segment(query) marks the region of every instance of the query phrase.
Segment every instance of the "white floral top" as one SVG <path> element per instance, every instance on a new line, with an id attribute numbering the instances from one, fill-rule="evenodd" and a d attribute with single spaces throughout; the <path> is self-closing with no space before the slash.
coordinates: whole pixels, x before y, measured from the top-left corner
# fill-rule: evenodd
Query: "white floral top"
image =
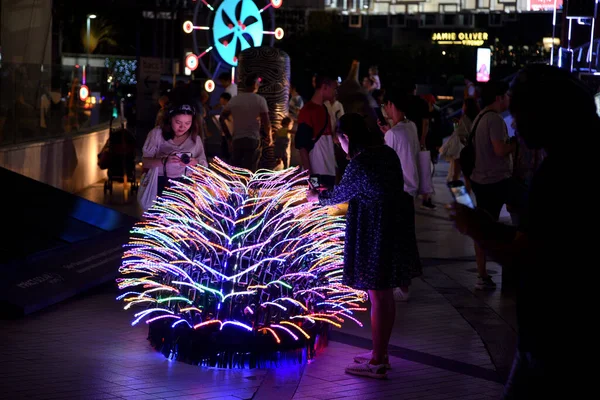
<path id="1" fill-rule="evenodd" d="M 150 131 L 143 147 L 143 157 L 148 158 L 159 158 L 166 157 L 172 154 L 183 153 L 188 153 L 190 157 L 198 160 L 200 165 L 208 166 L 201 137 L 197 136 L 195 142 L 190 136 L 184 142 L 179 145 L 175 145 L 172 140 L 166 141 L 162 135 L 162 130 L 159 126 Z M 173 164 L 167 164 L 166 170 L 168 178 L 177 178 L 185 175 L 186 167 Z M 159 168 L 158 175 L 164 176 L 163 168 Z"/>

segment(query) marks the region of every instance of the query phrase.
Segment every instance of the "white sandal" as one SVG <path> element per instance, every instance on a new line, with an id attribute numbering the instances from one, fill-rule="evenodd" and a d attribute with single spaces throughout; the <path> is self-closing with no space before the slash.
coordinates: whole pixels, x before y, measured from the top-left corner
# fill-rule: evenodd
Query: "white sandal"
<path id="1" fill-rule="evenodd" d="M 357 363 L 369 363 L 372 359 L 372 352 L 368 352 L 368 353 L 361 354 L 354 357 L 354 362 Z M 389 357 L 387 354 L 384 359 L 384 365 L 386 369 L 391 369 L 391 365 L 389 362 Z"/>
<path id="2" fill-rule="evenodd" d="M 385 364 L 376 365 L 372 365 L 368 363 L 357 363 L 355 362 L 350 364 L 345 368 L 345 372 L 352 375 L 369 377 L 377 379 L 387 379 L 387 372 Z"/>

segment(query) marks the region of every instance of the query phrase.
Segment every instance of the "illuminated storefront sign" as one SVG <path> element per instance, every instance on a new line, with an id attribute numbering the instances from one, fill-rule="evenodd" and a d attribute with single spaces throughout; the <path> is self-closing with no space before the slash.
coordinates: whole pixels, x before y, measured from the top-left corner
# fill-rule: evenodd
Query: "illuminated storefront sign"
<path id="1" fill-rule="evenodd" d="M 478 47 L 483 45 L 489 38 L 488 32 L 435 32 L 432 36 L 432 41 L 441 45 L 452 45 L 473 46 Z"/>
<path id="2" fill-rule="evenodd" d="M 477 82 L 487 82 L 490 80 L 491 64 L 491 50 L 488 48 L 477 48 L 476 73 L 476 78 Z"/>
<path id="3" fill-rule="evenodd" d="M 553 11 L 556 5 L 557 10 L 563 9 L 563 0 L 528 0 L 528 11 Z"/>

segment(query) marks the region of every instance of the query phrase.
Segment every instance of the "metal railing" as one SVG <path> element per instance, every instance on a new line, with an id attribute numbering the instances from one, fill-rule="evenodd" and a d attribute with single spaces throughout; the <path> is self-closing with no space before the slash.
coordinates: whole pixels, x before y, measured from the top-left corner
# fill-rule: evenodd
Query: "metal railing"
<path id="1" fill-rule="evenodd" d="M 558 53 L 558 59 L 556 63 L 560 68 L 565 68 L 574 71 L 594 73 L 600 71 L 600 60 L 599 56 L 600 52 L 600 39 L 595 39 L 591 44 L 588 42 L 576 48 L 571 49 L 559 48 Z"/>

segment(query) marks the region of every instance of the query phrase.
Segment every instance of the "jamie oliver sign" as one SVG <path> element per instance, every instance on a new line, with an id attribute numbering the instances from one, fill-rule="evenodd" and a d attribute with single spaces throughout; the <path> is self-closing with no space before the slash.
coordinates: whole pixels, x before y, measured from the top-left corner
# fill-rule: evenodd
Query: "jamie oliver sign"
<path id="1" fill-rule="evenodd" d="M 484 45 L 488 41 L 489 37 L 488 32 L 434 32 L 432 35 L 432 41 L 441 45 L 454 45 L 471 46 L 478 47 Z"/>

